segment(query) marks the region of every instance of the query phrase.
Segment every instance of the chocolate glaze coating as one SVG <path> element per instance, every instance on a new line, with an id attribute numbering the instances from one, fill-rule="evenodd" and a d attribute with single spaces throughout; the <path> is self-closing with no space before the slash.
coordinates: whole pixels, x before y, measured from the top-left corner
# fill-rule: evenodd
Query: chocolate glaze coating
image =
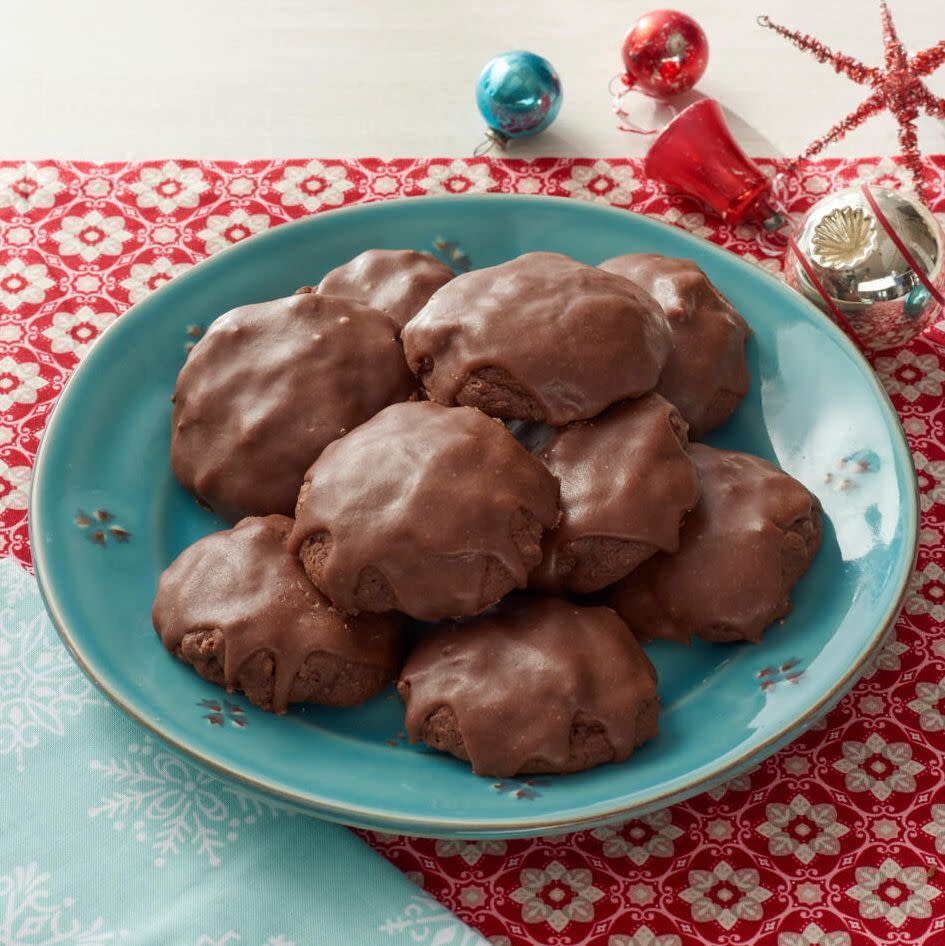
<path id="1" fill-rule="evenodd" d="M 406 726 L 411 742 L 422 741 L 469 761 L 477 774 L 502 777 L 539 772 L 571 772 L 604 762 L 625 760 L 639 744 L 656 735 L 658 704 L 655 669 L 625 625 L 609 607 L 582 607 L 560 599 L 520 595 L 509 598 L 487 614 L 471 621 L 439 627 L 417 645 L 406 661 L 397 687 L 406 705 Z"/>
<path id="2" fill-rule="evenodd" d="M 234 309 L 217 319 L 193 349 L 178 377 L 172 421 L 171 461 L 177 479 L 220 514 L 234 521 L 244 514 L 292 513 L 305 471 L 326 445 L 391 403 L 407 399 L 417 387 L 406 365 L 393 322 L 385 315 L 350 300 L 299 293 L 287 298 Z"/>
<path id="3" fill-rule="evenodd" d="M 293 523 L 288 517 L 245 518 L 233 529 L 208 535 L 183 551 L 161 576 L 152 611 L 153 624 L 167 650 L 194 667 L 200 675 L 233 690 L 243 690 L 251 701 L 270 711 L 284 712 L 289 702 L 307 701 L 343 706 L 362 702 L 374 696 L 399 671 L 402 643 L 400 619 L 392 615 L 346 616 L 340 613 L 311 585 L 296 557 L 287 552 L 286 541 Z"/>
<path id="4" fill-rule="evenodd" d="M 643 394 L 655 386 L 672 344 L 669 326 L 659 306 L 641 289 L 623 279 L 554 253 L 529 253 L 500 265 L 460 275 L 440 289 L 401 333 L 410 369 L 419 375 L 431 400 L 447 405 L 469 404 L 497 417 L 542 421 L 557 426 L 596 415 L 614 401 Z"/>
<path id="5" fill-rule="evenodd" d="M 525 586 L 528 572 L 539 560 L 542 530 L 555 526 L 558 516 L 558 484 L 552 475 L 498 422 L 471 408 L 447 408 L 431 402 L 410 402 L 390 406 L 350 434 L 327 447 L 306 474 L 290 546 L 299 551 L 309 576 L 336 606 L 348 612 L 398 610 L 424 621 L 477 614 L 514 588 Z"/>
<path id="6" fill-rule="evenodd" d="M 679 550 L 674 554 L 656 554 L 613 588 L 610 601 L 639 639 L 665 638 L 687 643 L 693 635 L 712 641 L 759 640 L 767 626 L 790 611 L 790 590 L 812 561 L 822 538 L 821 504 L 802 484 L 761 458 L 695 443 L 690 450 L 702 483 L 702 501 L 687 517 L 680 532 Z"/>
<path id="7" fill-rule="evenodd" d="M 316 291 L 321 294 L 350 298 L 384 312 L 391 317 L 400 329 L 421 309 L 435 292 L 453 278 L 454 274 L 450 268 L 430 255 L 412 250 L 395 250 L 371 249 L 362 253 L 350 261 L 330 271 L 321 281 Z"/>
<path id="8" fill-rule="evenodd" d="M 612 258 L 599 265 L 601 269 L 625 277 L 643 288 L 662 306 L 673 332 L 674 346 L 655 389 L 677 407 L 690 426 L 690 437 L 698 439 L 727 420 L 748 391 L 750 378 L 744 355 L 745 344 L 752 331 L 744 320 L 693 261 L 650 254 L 630 254 Z"/>
<path id="9" fill-rule="evenodd" d="M 592 592 L 619 580 L 657 551 L 676 551 L 681 518 L 697 504 L 700 494 L 699 479 L 686 449 L 686 426 L 675 407 L 655 392 L 641 398 L 616 404 L 596 418 L 575 423 L 557 431 L 537 454 L 560 482 L 562 516 L 558 527 L 544 536 L 542 561 L 532 574 L 529 585 L 548 591 Z"/>

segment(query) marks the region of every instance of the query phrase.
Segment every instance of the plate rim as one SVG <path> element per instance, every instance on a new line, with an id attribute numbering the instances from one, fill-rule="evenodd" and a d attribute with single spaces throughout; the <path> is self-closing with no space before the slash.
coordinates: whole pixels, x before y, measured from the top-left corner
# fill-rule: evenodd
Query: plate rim
<path id="1" fill-rule="evenodd" d="M 905 600 L 918 555 L 920 511 L 913 456 L 895 406 L 861 350 L 826 314 L 764 269 L 757 261 L 734 253 L 681 228 L 631 210 L 558 196 L 481 193 L 374 200 L 312 214 L 279 224 L 208 257 L 130 307 L 101 333 L 94 347 L 109 333 L 115 334 L 142 309 L 150 309 L 163 292 L 178 291 L 195 273 L 201 278 L 222 259 L 246 252 L 246 245 L 257 244 L 325 217 L 377 212 L 380 207 L 418 202 L 459 206 L 477 203 L 560 204 L 609 218 L 635 217 L 655 228 L 669 230 L 681 241 L 722 260 L 732 257 L 760 272 L 773 292 L 801 302 L 821 328 L 833 337 L 862 370 L 892 423 L 889 427 L 894 448 L 906 462 L 910 496 L 901 496 L 900 509 L 905 520 L 905 546 L 911 532 L 912 554 L 892 605 L 877 622 L 875 631 L 857 660 L 801 715 L 768 736 L 764 741 L 728 760 L 736 748 L 714 760 L 697 780 L 678 784 L 685 776 L 631 804 L 615 800 L 584 807 L 565 817 L 517 814 L 503 821 L 436 816 L 398 815 L 364 805 L 346 806 L 333 799 L 280 787 L 193 748 L 136 709 L 110 687 L 107 672 L 98 672 L 87 660 L 47 578 L 47 561 L 43 544 L 34 542 L 45 511 L 37 484 L 43 480 L 47 441 L 54 437 L 61 408 L 76 380 L 94 371 L 94 348 L 74 369 L 47 417 L 33 465 L 27 517 L 30 547 L 36 580 L 46 611 L 62 642 L 88 678 L 122 712 L 200 765 L 309 814 L 350 825 L 430 837 L 500 837 L 531 836 L 550 831 L 559 833 L 633 817 L 683 801 L 733 778 L 799 736 L 853 687 L 895 624 Z"/>

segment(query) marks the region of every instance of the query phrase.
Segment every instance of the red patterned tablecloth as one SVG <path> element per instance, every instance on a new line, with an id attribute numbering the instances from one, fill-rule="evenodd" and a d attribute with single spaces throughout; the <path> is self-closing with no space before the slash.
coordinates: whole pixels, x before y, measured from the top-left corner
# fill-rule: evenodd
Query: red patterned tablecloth
<path id="1" fill-rule="evenodd" d="M 945 944 L 945 611 L 945 350 L 942 331 L 874 359 L 874 367 L 893 398 L 913 447 L 921 494 L 922 530 L 918 564 L 896 633 L 861 683 L 822 723 L 750 773 L 692 801 L 627 824 L 551 839 L 463 842 L 365 835 L 369 842 L 497 946 L 537 943 L 564 946 L 689 946 L 706 943 L 770 946 L 869 946 L 876 943 Z M 129 306 L 204 257 L 266 228 L 311 213 L 370 200 L 435 193 L 504 192 L 559 195 L 606 203 L 650 214 L 780 271 L 779 237 L 759 239 L 753 227 L 724 227 L 683 198 L 669 198 L 644 178 L 638 162 L 626 160 L 364 159 L 231 162 L 158 161 L 142 163 L 0 162 L 0 552 L 30 566 L 26 513 L 31 466 L 47 414 L 75 365 L 102 330 Z M 790 210 L 802 211 L 824 193 L 858 181 L 906 183 L 896 162 L 876 159 L 813 162 L 784 189 Z M 939 216 L 945 214 L 945 156 L 927 159 Z"/>

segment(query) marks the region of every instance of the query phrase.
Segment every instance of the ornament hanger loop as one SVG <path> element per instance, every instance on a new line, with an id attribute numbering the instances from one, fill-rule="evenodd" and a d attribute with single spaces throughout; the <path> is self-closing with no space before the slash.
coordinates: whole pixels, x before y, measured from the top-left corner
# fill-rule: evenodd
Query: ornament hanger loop
<path id="1" fill-rule="evenodd" d="M 611 107 L 618 120 L 618 130 L 625 132 L 647 136 L 657 134 L 659 129 L 646 129 L 637 124 L 623 106 L 623 102 L 628 93 L 634 91 L 632 79 L 625 74 L 617 74 L 611 78 L 607 87 L 612 99 Z M 668 105 L 674 118 L 677 111 Z M 618 83 L 623 88 L 617 88 Z"/>
<path id="2" fill-rule="evenodd" d="M 497 129 L 487 128 L 485 133 L 486 137 L 473 151 L 473 157 L 479 157 L 485 155 L 495 147 L 504 151 L 507 144 L 510 139 Z"/>
<path id="3" fill-rule="evenodd" d="M 770 27 L 772 23 L 768 15 L 759 15 L 756 19 L 757 25 L 764 27 Z"/>

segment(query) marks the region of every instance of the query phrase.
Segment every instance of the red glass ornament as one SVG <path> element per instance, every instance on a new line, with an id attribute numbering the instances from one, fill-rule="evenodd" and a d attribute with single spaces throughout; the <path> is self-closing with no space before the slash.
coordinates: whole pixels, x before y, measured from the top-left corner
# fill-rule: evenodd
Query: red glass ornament
<path id="1" fill-rule="evenodd" d="M 626 72 L 622 80 L 628 88 L 635 88 L 653 97 L 670 97 L 687 91 L 692 88 L 704 72 L 708 61 L 708 43 L 706 35 L 697 22 L 685 14 L 674 10 L 656 10 L 642 16 L 632 25 L 623 42 L 622 54 Z"/>
<path id="2" fill-rule="evenodd" d="M 785 222 L 769 205 L 771 182 L 735 142 L 726 124 L 719 104 L 713 99 L 701 99 L 681 111 L 663 130 L 650 147 L 644 161 L 645 174 L 669 188 L 697 198 L 721 216 L 726 223 L 734 224 L 746 219 L 763 223 L 767 229 L 775 229 Z"/>

